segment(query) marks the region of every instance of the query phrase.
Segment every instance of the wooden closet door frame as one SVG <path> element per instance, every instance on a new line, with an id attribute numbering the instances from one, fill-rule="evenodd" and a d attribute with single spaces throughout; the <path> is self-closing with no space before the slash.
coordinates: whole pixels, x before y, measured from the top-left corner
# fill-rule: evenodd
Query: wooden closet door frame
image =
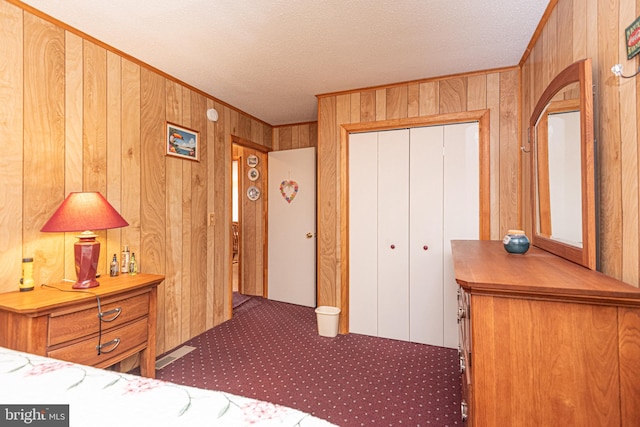
<path id="1" fill-rule="evenodd" d="M 412 118 L 340 125 L 340 206 L 341 210 L 340 231 L 341 298 L 340 303 L 341 312 L 340 321 L 340 333 L 349 333 L 349 178 L 349 133 L 366 132 L 451 124 L 467 122 L 478 122 L 479 136 L 479 183 L 480 212 L 479 219 L 479 233 L 481 241 L 490 239 L 490 109 Z"/>

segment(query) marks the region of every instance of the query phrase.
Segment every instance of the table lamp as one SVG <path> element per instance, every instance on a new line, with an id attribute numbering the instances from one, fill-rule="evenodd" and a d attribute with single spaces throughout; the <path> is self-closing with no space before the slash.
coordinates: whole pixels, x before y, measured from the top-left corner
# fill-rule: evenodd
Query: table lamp
<path id="1" fill-rule="evenodd" d="M 83 231 L 77 236 L 79 240 L 74 244 L 75 268 L 77 275 L 77 280 L 72 287 L 76 289 L 84 289 L 100 286 L 96 278 L 96 274 L 100 250 L 100 243 L 94 239 L 98 236 L 89 230 L 102 230 L 123 227 L 129 225 L 126 221 L 109 203 L 99 192 L 71 192 L 49 220 L 42 228 L 42 232 L 64 232 Z"/>

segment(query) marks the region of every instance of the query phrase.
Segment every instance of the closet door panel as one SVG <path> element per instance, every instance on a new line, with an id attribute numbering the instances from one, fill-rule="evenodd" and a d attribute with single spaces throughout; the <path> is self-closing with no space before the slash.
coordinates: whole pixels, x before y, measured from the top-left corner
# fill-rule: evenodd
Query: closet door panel
<path id="1" fill-rule="evenodd" d="M 409 341 L 409 292 L 408 287 L 409 257 L 409 214 L 408 210 L 409 186 L 409 129 L 378 132 L 378 293 L 378 336 Z"/>
<path id="2" fill-rule="evenodd" d="M 479 209 L 479 147 L 478 124 L 474 122 L 444 126 L 444 209 L 446 213 L 444 219 L 444 322 L 444 346 L 456 349 L 458 345 L 457 328 L 457 288 L 455 280 L 451 250 L 451 240 L 458 239 L 479 239 L 480 222 Z"/>
<path id="3" fill-rule="evenodd" d="M 349 291 L 349 332 L 377 336 L 377 307 L 378 303 L 377 290 L 378 285 L 377 270 L 377 216 L 378 204 L 377 181 L 377 133 L 361 133 L 350 135 L 349 140 Z"/>
<path id="4" fill-rule="evenodd" d="M 415 128 L 410 130 L 410 276 L 409 284 L 410 318 L 410 341 L 439 346 L 443 346 L 443 209 L 442 205 L 443 195 L 443 126 Z"/>

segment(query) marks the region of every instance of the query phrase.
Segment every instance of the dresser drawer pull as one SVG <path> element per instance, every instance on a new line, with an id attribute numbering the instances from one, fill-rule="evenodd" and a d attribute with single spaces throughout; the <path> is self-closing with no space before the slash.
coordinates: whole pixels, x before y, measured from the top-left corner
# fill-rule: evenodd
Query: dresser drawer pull
<path id="1" fill-rule="evenodd" d="M 116 338 L 106 343 L 96 346 L 97 351 L 98 349 L 98 354 L 105 353 L 109 353 L 113 351 L 117 348 L 121 341 L 120 338 Z M 113 347 L 107 350 L 103 350 L 103 348 L 108 346 L 112 346 Z"/>
<path id="2" fill-rule="evenodd" d="M 468 406 L 466 402 L 462 400 L 461 405 L 461 418 L 463 422 L 467 420 L 468 418 Z"/>
<path id="3" fill-rule="evenodd" d="M 118 307 L 104 312 L 100 312 L 98 315 L 101 320 L 105 322 L 111 322 L 118 318 L 121 313 L 122 313 L 122 307 Z M 109 318 L 105 318 L 105 316 L 107 316 L 112 315 L 113 313 L 113 317 Z"/>

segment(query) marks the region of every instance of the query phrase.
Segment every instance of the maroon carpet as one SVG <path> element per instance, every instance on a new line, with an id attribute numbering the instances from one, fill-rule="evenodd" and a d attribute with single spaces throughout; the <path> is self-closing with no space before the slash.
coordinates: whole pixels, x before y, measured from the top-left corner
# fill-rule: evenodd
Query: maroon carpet
<path id="1" fill-rule="evenodd" d="M 219 390 L 281 404 L 307 412 L 341 426 L 381 426 L 385 425 L 430 426 L 460 425 L 460 382 L 456 350 L 352 334 L 330 338 L 318 336 L 314 309 L 253 297 L 234 310 L 234 318 L 185 343 L 197 349 L 158 371 L 157 378 L 186 385 Z"/>

